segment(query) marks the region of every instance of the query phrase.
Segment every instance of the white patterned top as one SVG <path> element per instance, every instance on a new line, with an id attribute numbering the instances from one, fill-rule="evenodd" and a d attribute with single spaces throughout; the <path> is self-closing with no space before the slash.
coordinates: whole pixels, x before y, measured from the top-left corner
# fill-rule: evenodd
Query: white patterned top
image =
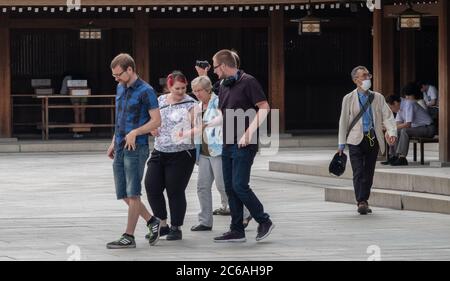
<path id="1" fill-rule="evenodd" d="M 161 113 L 161 125 L 159 128 L 159 135 L 155 139 L 155 143 L 154 148 L 159 151 L 168 153 L 177 152 L 194 149 L 195 147 L 193 140 L 190 138 L 180 138 L 179 135 L 180 131 L 186 131 L 191 129 L 191 117 L 189 112 L 197 103 L 193 98 L 187 95 L 181 101 L 176 104 L 169 105 L 167 101 L 167 95 L 158 96 L 158 101 Z"/>

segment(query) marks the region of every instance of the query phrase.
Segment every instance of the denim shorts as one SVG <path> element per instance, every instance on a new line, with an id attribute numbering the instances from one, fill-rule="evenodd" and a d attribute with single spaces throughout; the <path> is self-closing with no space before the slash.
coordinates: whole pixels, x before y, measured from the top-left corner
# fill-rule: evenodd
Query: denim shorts
<path id="1" fill-rule="evenodd" d="M 144 172 L 146 162 L 149 156 L 149 148 L 148 144 L 136 144 L 136 148 L 134 151 L 125 149 L 122 147 L 116 148 L 114 157 L 113 166 L 114 180 L 115 184 L 116 194 L 118 200 L 130 197 L 136 197 L 141 196 L 142 185 L 141 184 Z"/>

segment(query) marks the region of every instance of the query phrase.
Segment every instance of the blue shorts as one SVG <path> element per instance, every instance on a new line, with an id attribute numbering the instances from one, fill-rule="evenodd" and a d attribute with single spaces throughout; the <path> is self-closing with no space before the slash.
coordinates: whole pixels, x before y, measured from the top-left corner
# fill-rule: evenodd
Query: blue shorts
<path id="1" fill-rule="evenodd" d="M 115 150 L 113 165 L 114 180 L 115 184 L 116 194 L 118 200 L 130 197 L 137 197 L 141 196 L 142 185 L 141 184 L 147 159 L 149 156 L 149 148 L 148 144 L 136 144 L 136 148 L 134 151 L 125 149 L 123 147 L 117 148 Z"/>

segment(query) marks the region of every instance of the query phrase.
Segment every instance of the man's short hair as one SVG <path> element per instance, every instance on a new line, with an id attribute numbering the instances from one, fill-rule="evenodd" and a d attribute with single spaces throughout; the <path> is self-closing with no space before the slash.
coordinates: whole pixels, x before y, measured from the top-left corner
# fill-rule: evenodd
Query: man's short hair
<path id="1" fill-rule="evenodd" d="M 125 71 L 129 68 L 127 67 L 131 67 L 134 72 L 136 68 L 136 67 L 134 59 L 128 54 L 126 53 L 121 53 L 114 58 L 111 63 L 111 69 L 113 69 L 118 66 L 119 66 Z"/>
<path id="2" fill-rule="evenodd" d="M 416 84 L 420 87 L 425 86 L 429 84 L 428 82 L 423 80 L 424 81 L 417 81 L 417 83 Z"/>
<path id="3" fill-rule="evenodd" d="M 401 101 L 401 100 L 400 96 L 396 95 L 388 95 L 390 96 L 386 97 L 386 101 L 389 105 L 393 105 L 395 103 L 393 102 L 397 102 L 400 103 Z"/>
<path id="4" fill-rule="evenodd" d="M 402 88 L 401 92 L 402 96 L 413 96 L 418 100 L 422 99 L 423 95 L 421 91 L 420 92 L 420 88 L 416 83 L 410 82 Z"/>
<path id="5" fill-rule="evenodd" d="M 236 68 L 240 68 L 240 59 L 238 54 L 236 50 L 233 49 L 231 50 L 234 57 L 236 61 Z"/>
<path id="6" fill-rule="evenodd" d="M 236 68 L 237 66 L 236 58 L 237 54 L 232 51 L 227 49 L 224 49 L 219 51 L 212 57 L 220 64 L 224 64 L 229 67 Z"/>
<path id="7" fill-rule="evenodd" d="M 367 71 L 369 70 L 364 66 L 359 65 L 361 66 L 356 66 L 351 72 L 351 76 L 352 80 L 356 78 L 357 71 L 361 69 Z"/>

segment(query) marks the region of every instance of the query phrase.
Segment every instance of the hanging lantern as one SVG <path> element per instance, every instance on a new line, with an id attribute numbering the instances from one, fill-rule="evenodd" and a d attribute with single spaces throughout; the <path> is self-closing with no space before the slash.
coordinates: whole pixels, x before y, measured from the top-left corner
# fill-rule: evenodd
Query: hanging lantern
<path id="1" fill-rule="evenodd" d="M 320 35 L 321 33 L 321 24 L 322 22 L 326 22 L 329 20 L 319 18 L 312 15 L 312 6 L 310 1 L 309 5 L 309 9 L 307 13 L 307 16 L 304 17 L 299 19 L 294 19 L 290 21 L 293 22 L 297 22 L 299 23 L 298 30 L 298 34 L 301 35 L 305 34 L 306 35 Z"/>
<path id="2" fill-rule="evenodd" d="M 422 26 L 422 16 L 423 14 L 418 12 L 413 9 L 412 10 L 412 5 L 410 1 L 408 1 L 408 8 L 397 16 L 397 29 L 400 30 L 420 30 Z"/>
<path id="3" fill-rule="evenodd" d="M 92 20 L 88 25 L 80 29 L 79 36 L 80 39 L 87 40 L 101 40 L 102 38 L 102 32 L 100 28 L 94 26 Z"/>

